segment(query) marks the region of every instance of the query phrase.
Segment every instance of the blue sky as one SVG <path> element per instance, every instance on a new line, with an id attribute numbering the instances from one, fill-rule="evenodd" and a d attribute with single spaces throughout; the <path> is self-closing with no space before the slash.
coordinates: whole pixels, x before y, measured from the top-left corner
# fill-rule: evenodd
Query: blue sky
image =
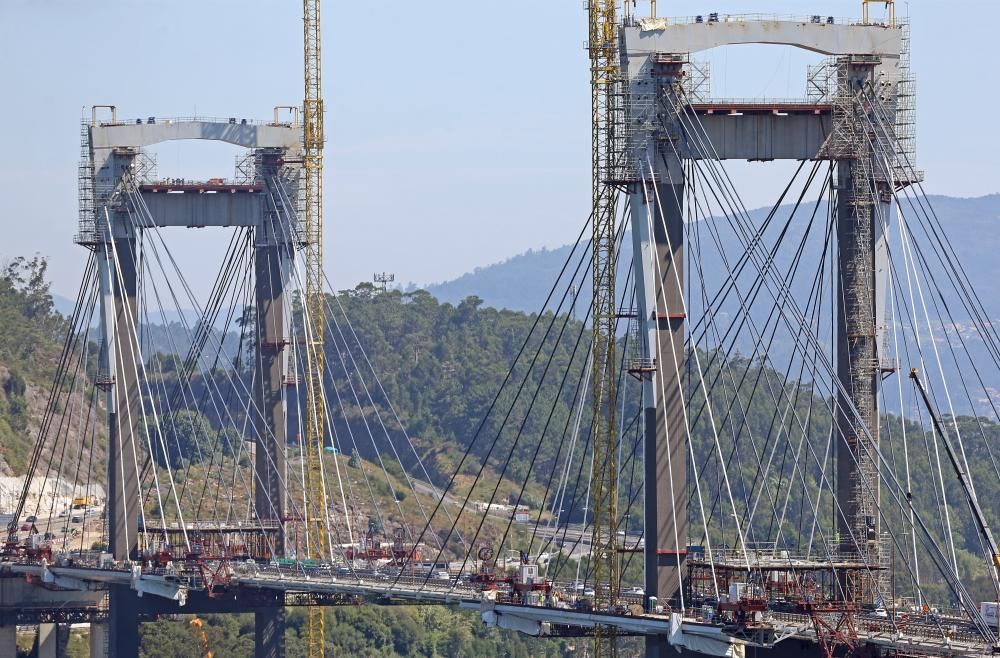
<path id="1" fill-rule="evenodd" d="M 336 286 L 347 287 L 382 270 L 395 271 L 398 281 L 430 284 L 529 249 L 565 244 L 578 232 L 589 206 L 589 93 L 585 41 L 586 19 L 580 0 L 355 2 L 324 1 L 324 88 L 327 110 L 326 267 Z M 81 110 L 94 103 L 116 103 L 121 117 L 182 115 L 270 117 L 273 105 L 301 102 L 301 3 L 258 0 L 0 0 L 0 126 L 5 156 L 0 161 L 3 224 L 6 230 L 0 257 L 40 252 L 50 257 L 55 291 L 73 295 L 86 252 L 71 243 L 76 223 L 76 175 Z M 997 100 L 994 44 L 1000 19 L 1000 2 L 963 0 L 910 2 L 919 108 L 918 158 L 931 192 L 970 197 L 1000 191 L 1000 139 L 991 124 Z M 805 65 L 814 58 L 782 49 L 741 46 L 711 53 L 714 94 L 727 96 L 802 95 Z M 860 13 L 860 0 L 674 2 L 659 0 L 661 15 L 766 12 L 854 16 Z M 156 150 L 161 176 L 231 176 L 236 151 L 221 145 L 173 143 Z M 193 281 L 208 280 L 227 236 L 205 229 L 182 232 L 171 240 Z M 735 166 L 749 206 L 765 205 L 786 182 L 781 168 Z"/>

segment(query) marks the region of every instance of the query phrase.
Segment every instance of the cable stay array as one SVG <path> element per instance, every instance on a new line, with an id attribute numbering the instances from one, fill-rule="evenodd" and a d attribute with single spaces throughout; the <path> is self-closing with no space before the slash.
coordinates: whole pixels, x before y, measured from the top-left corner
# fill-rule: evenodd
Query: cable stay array
<path id="1" fill-rule="evenodd" d="M 137 239 L 104 241 L 88 260 L 6 548 L 8 555 L 51 563 L 62 555 L 103 555 L 109 541 L 107 459 L 138 488 L 122 502 L 137 514 L 132 562 L 154 573 L 197 577 L 206 589 L 282 578 L 307 592 L 370 583 L 385 601 L 406 595 L 634 617 L 675 613 L 725 624 L 755 643 L 763 615 L 780 616 L 829 650 L 857 641 L 854 620 L 900 635 L 913 632 L 939 641 L 998 641 L 979 604 L 1000 598 L 991 526 L 1000 522 L 988 500 L 1000 491 L 1000 465 L 994 444 L 1000 433 L 1000 335 L 895 133 L 895 119 L 877 89 L 862 87 L 854 98 L 876 185 L 858 186 L 833 159 L 800 162 L 771 208 L 750 212 L 686 89 L 671 85 L 657 102 L 667 110 L 649 118 L 677 136 L 656 153 L 630 158 L 637 182 L 608 188 L 616 196 L 608 252 L 596 262 L 588 217 L 524 335 L 513 336 L 500 383 L 475 410 L 478 421 L 444 449 L 407 429 L 412 418 L 383 371 L 387 348 L 351 315 L 361 307 L 383 322 L 384 293 L 338 291 L 324 278 L 322 304 L 306 303 L 307 277 L 297 181 L 284 169 L 261 169 L 268 227 L 235 229 L 207 296 L 186 278 L 143 194 L 144 177 L 126 174 L 115 194 Z M 837 362 L 845 302 L 843 196 L 872 209 L 873 243 L 885 268 L 874 272 L 875 357 L 862 363 Z M 594 332 L 592 285 L 618 263 L 627 264 L 614 289 L 613 412 L 615 427 L 595 437 Z M 651 440 L 669 441 L 666 496 L 654 501 L 671 521 L 669 533 L 647 533 Z M 671 596 L 647 596 L 649 554 L 675 559 Z M 101 420 L 110 395 L 125 393 L 117 403 L 129 431 L 119 455 L 107 455 L 110 429 Z M 866 369 L 877 379 L 875 410 L 860 408 L 844 369 Z M 123 290 L 131 266 L 140 284 L 121 312 L 99 294 L 102 278 Z M 681 161 L 684 187 L 652 184 L 664 164 L 653 157 Z M 133 372 L 101 372 L 108 352 L 135 355 Z M 285 293 L 272 298 L 281 310 L 262 309 L 256 291 L 262 278 Z M 282 369 L 281 389 L 268 396 L 266 362 Z M 95 328 L 102 313 L 113 320 L 113 343 L 104 344 Z M 669 417 L 650 416 L 651 400 L 678 400 Z M 648 331 L 648 322 L 684 322 L 683 332 Z M 615 584 L 604 584 L 609 549 L 616 552 Z M 673 232 L 664 218 L 681 208 L 682 229 Z M 276 246 L 276 257 L 259 260 L 264 239 Z M 309 400 L 323 400 L 323 420 L 310 411 Z M 635 247 L 655 235 L 661 251 Z M 552 634 L 582 632 L 561 621 Z M 614 435 L 613 460 L 601 439 Z M 682 263 L 668 263 L 662 253 L 681 254 Z M 594 502 L 615 491 L 614 505 Z M 110 216 L 96 218 L 112 234 Z M 306 376 L 319 363 L 323 377 Z"/>
<path id="2" fill-rule="evenodd" d="M 317 524 L 309 524 L 309 490 L 306 485 L 307 425 L 304 377 L 311 347 L 309 309 L 298 296 L 286 295 L 284 312 L 289 319 L 288 358 L 281 394 L 289 434 L 278 460 L 264 452 L 268 469 L 280 471 L 285 500 L 255 497 L 266 476 L 257 465 L 263 439 L 274 439 L 255 391 L 263 377 L 257 352 L 266 348 L 254 298 L 254 277 L 262 274 L 255 261 L 255 232 L 248 228 L 234 231 L 208 297 L 200 300 L 167 244 L 139 189 L 143 181 L 127 177 L 120 193 L 133 225 L 142 229 L 133 254 L 119 254 L 113 242 L 108 247 L 109 276 L 119 278 L 124 261 L 139 263 L 141 286 L 109 349 L 135 351 L 138 400 L 122 400 L 121 408 L 139 413 L 131 440 L 135 460 L 119 466 L 132 472 L 140 484 L 137 497 L 125 503 L 138 509 L 136 561 L 162 569 L 175 568 L 188 559 L 234 563 L 244 560 L 293 568 L 303 574 L 333 574 L 333 566 L 363 573 L 415 563 L 423 552 L 440 549 L 443 540 L 432 530 L 415 539 L 439 493 L 338 296 L 328 289 L 325 304 L 328 349 L 321 391 L 330 423 L 321 449 L 324 518 Z M 103 465 L 107 430 L 98 422 L 104 406 L 101 396 L 114 387 L 114 374 L 97 372 L 98 350 L 107 350 L 94 330 L 101 307 L 98 291 L 98 258 L 91 258 L 81 283 L 59 369 L 36 445 L 17 517 L 31 520 L 27 546 L 33 555 L 51 559 L 55 552 L 103 550 L 108 542 L 107 518 L 97 530 L 91 520 L 102 514 L 108 490 Z M 267 182 L 274 217 L 296 215 L 286 181 L 277 176 Z M 313 528 L 321 528 L 330 547 L 329 555 L 303 560 Z M 289 272 L 264 271 L 269 278 L 289 277 L 297 291 L 302 289 L 302 262 L 292 258 Z M 18 523 L 11 524 L 8 549 L 17 544 Z M 282 235 L 283 244 L 297 245 L 299 235 Z M 283 223 L 275 221 L 271 229 L 280 236 Z"/>

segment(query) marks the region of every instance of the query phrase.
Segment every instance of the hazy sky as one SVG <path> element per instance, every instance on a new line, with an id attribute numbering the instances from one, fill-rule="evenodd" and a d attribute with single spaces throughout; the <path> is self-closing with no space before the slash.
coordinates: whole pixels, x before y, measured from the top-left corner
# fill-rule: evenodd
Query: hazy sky
<path id="1" fill-rule="evenodd" d="M 565 244 L 578 232 L 589 208 L 589 95 L 585 16 L 581 0 L 450 0 L 359 2 L 326 0 L 323 5 L 324 87 L 326 106 L 326 267 L 336 286 L 345 288 L 382 270 L 394 271 L 401 282 L 428 283 L 448 279 L 531 248 Z M 50 257 L 55 291 L 69 296 L 75 292 L 86 250 L 71 243 L 76 224 L 80 118 L 85 105 L 117 104 L 120 117 L 175 116 L 270 117 L 273 105 L 302 102 L 301 2 L 269 0 L 0 0 L 0 118 L 2 219 L 5 230 L 0 257 L 40 252 Z M 930 192 L 971 197 L 1000 191 L 1000 140 L 995 129 L 998 2 L 986 0 L 917 1 L 910 3 L 919 108 L 918 159 Z M 785 49 L 743 46 L 711 52 L 715 96 L 801 96 L 806 65 L 817 58 Z M 763 0 L 687 2 L 659 1 L 661 15 L 766 12 L 857 16 L 861 0 Z M 237 150 L 224 145 L 175 142 L 157 148 L 160 176 L 231 176 Z M 219 230 L 181 230 L 172 242 L 194 281 L 208 280 L 226 236 Z M 749 206 L 766 205 L 786 181 L 782 168 L 744 164 L 737 175 Z"/>

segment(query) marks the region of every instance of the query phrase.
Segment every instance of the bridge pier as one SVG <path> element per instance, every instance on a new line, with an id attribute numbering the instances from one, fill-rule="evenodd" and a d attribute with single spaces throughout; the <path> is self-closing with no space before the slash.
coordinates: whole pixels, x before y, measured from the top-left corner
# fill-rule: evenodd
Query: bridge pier
<path id="1" fill-rule="evenodd" d="M 648 183 L 644 201 L 633 200 L 633 241 L 638 237 L 645 262 L 637 266 L 644 280 L 643 301 L 637 305 L 637 314 L 645 320 L 648 354 L 655 355 L 655 372 L 643 383 L 644 429 L 645 506 L 644 587 L 647 597 L 657 597 L 658 604 L 678 607 L 683 586 L 687 539 L 686 436 L 684 429 L 682 377 L 685 371 L 683 281 L 683 207 L 684 183 L 681 179 L 677 184 Z M 648 636 L 646 640 L 646 655 L 656 658 L 667 656 L 669 649 L 666 636 Z"/>
<path id="2" fill-rule="evenodd" d="M 98 121 L 96 110 L 84 132 L 80 228 L 76 241 L 96 253 L 99 271 L 102 351 L 97 384 L 104 393 L 108 427 L 107 483 L 108 493 L 109 551 L 118 564 L 135 559 L 139 548 L 139 511 L 141 504 L 136 444 L 142 445 L 144 417 L 139 382 L 138 308 L 139 273 L 138 238 L 144 228 L 174 226 L 254 227 L 258 354 L 254 391 L 256 440 L 254 512 L 257 519 L 272 524 L 278 531 L 263 530 L 267 548 L 260 557 L 282 557 L 285 552 L 285 490 L 286 408 L 284 388 L 289 382 L 289 314 L 284 311 L 285 293 L 291 281 L 293 255 L 297 243 L 295 211 L 275 201 L 281 190 L 271 189 L 271 198 L 258 187 L 262 182 L 272 188 L 278 171 L 291 171 L 292 186 L 298 185 L 294 167 L 286 167 L 300 151 L 302 130 L 298 124 L 275 123 L 260 125 L 199 121 L 125 124 L 116 120 L 114 106 L 110 122 Z M 158 194 L 158 189 L 143 189 L 143 167 L 135 165 L 145 146 L 178 139 L 203 139 L 230 143 L 252 150 L 257 170 L 254 185 L 226 185 L 229 194 L 200 194 L 200 190 L 177 189 L 198 194 Z M 92 644 L 100 646 L 109 634 L 108 653 L 114 658 L 137 655 L 139 635 L 138 597 L 127 587 L 111 587 L 108 626 L 95 632 Z M 265 647 L 264 655 L 283 655 L 283 612 L 279 605 L 259 612 L 258 647 Z M 141 195 L 143 211 L 136 211 L 135 197 L 121 193 L 124 186 Z"/>
<path id="3" fill-rule="evenodd" d="M 276 212 L 265 211 L 263 219 L 256 228 L 255 259 L 255 293 L 257 312 L 257 372 L 262 374 L 255 378 L 256 428 L 257 444 L 254 457 L 257 476 L 255 484 L 255 504 L 260 520 L 275 521 L 278 531 L 271 549 L 273 557 L 285 556 L 286 478 L 285 453 L 287 445 L 287 403 L 283 392 L 292 367 L 288 362 L 289 319 L 285 311 L 285 292 L 290 282 L 294 246 L 290 242 L 294 227 L 285 225 L 281 216 Z M 281 607 L 267 607 L 255 611 L 255 655 L 259 658 L 280 658 L 284 656 L 285 610 Z M 268 178 L 274 175 L 274 167 L 264 159 L 261 174 Z"/>
<path id="4" fill-rule="evenodd" d="M 138 655 L 139 643 L 139 602 L 136 593 L 127 586 L 111 586 L 109 593 L 109 618 L 108 633 L 110 634 L 109 653 L 110 658 L 122 658 Z"/>
<path id="5" fill-rule="evenodd" d="M 673 93 L 671 89 L 681 72 L 676 65 L 653 64 L 656 84 L 631 90 L 631 103 L 657 109 L 665 116 L 663 125 L 635 134 L 627 145 L 631 166 L 629 186 L 636 294 L 637 358 L 630 361 L 629 372 L 642 381 L 644 418 L 644 519 L 645 529 L 644 564 L 644 589 L 647 597 L 655 597 L 658 605 L 678 607 L 681 603 L 688 537 L 687 436 L 685 429 L 683 377 L 685 372 L 684 217 L 685 176 L 681 156 L 683 145 L 676 140 L 675 119 L 662 95 Z M 647 636 L 646 655 L 657 658 L 669 655 L 667 637 Z"/>
<path id="6" fill-rule="evenodd" d="M 37 633 L 37 654 L 38 658 L 56 658 L 60 655 L 59 646 L 59 633 L 58 625 L 54 623 L 39 623 Z"/>
<path id="7" fill-rule="evenodd" d="M 840 95 L 835 110 L 835 155 L 840 157 L 836 168 L 838 261 L 837 374 L 842 387 L 837 418 L 839 434 L 836 444 L 836 495 L 840 512 L 836 518 L 841 550 L 845 555 L 856 555 L 874 571 L 843 582 L 843 598 L 869 603 L 888 596 L 888 579 L 880 569 L 887 567 L 888 554 L 881 537 L 880 506 L 880 469 L 876 455 L 879 441 L 879 384 L 883 365 L 879 348 L 884 331 L 888 252 L 883 227 L 891 218 L 890 193 L 880 183 L 876 163 L 880 157 L 865 131 L 864 109 L 854 96 L 875 82 L 877 59 L 854 64 L 850 58 L 841 58 L 838 69 Z"/>
<path id="8" fill-rule="evenodd" d="M 16 632 L 17 628 L 15 624 L 9 624 L 0 626 L 0 655 L 7 656 L 16 656 L 17 652 L 16 641 Z"/>
<path id="9" fill-rule="evenodd" d="M 108 643 L 109 639 L 108 626 L 106 623 L 101 623 L 93 622 L 90 624 L 89 639 L 90 658 L 108 658 Z"/>
<path id="10" fill-rule="evenodd" d="M 284 638 L 285 622 L 285 609 L 281 607 L 257 609 L 254 614 L 255 624 L 255 658 L 283 658 L 285 654 Z"/>

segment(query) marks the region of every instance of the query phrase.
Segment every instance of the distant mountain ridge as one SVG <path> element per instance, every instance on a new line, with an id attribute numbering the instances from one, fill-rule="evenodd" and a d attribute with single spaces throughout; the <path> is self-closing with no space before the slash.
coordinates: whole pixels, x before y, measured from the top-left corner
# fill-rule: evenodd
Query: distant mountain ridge
<path id="1" fill-rule="evenodd" d="M 571 250 L 572 244 L 558 247 L 529 250 L 500 262 L 480 267 L 453 280 L 426 285 L 425 289 L 441 301 L 456 304 L 470 295 L 478 295 L 488 306 L 537 313 Z M 974 285 L 989 306 L 989 291 L 994 282 L 1000 280 L 1000 202 L 1000 193 L 974 198 L 931 196 L 930 201 Z M 770 210 L 762 208 L 749 212 L 754 219 L 762 219 Z M 619 265 L 619 280 L 623 279 L 629 262 L 624 257 Z M 583 310 L 589 302 L 589 295 L 585 301 L 582 296 L 576 307 Z M 782 206 L 781 213 L 786 217 L 792 206 Z M 800 224 L 793 229 L 800 235 L 805 226 Z M 705 266 L 722 265 L 714 262 Z"/>

